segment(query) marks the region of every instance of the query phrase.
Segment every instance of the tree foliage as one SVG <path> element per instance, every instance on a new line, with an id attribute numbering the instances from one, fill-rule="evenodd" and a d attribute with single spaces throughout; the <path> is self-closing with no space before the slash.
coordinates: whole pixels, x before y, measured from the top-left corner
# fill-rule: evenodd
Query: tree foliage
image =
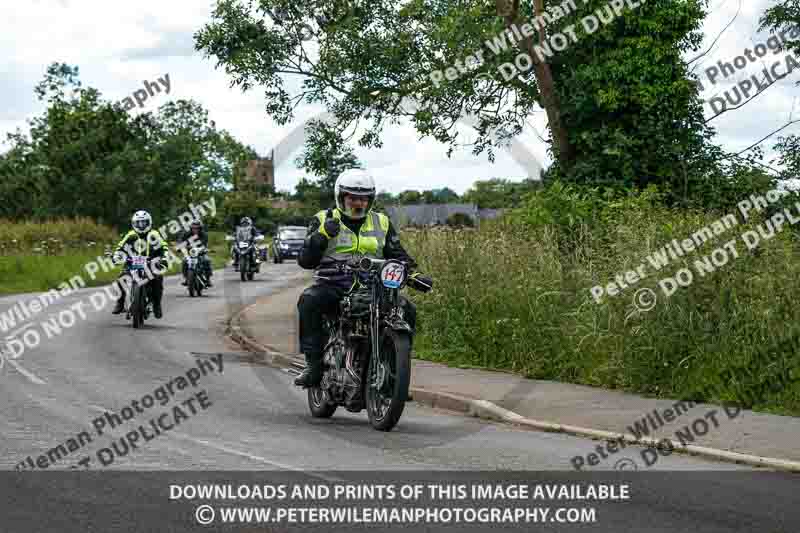
<path id="1" fill-rule="evenodd" d="M 499 17 L 494 2 L 439 0 L 349 2 L 269 0 L 252 1 L 226 0 L 218 2 L 211 21 L 195 35 L 197 48 L 215 59 L 244 91 L 256 85 L 264 86 L 267 113 L 280 124 L 291 120 L 296 103 L 321 104 L 336 118 L 331 128 L 340 139 L 358 124 L 360 146 L 379 147 L 384 126 L 405 118 L 424 136 L 431 136 L 449 146 L 448 154 L 463 141 L 455 124 L 466 114 L 477 117 L 475 154 L 485 151 L 493 161 L 495 146 L 520 133 L 526 119 L 536 108 L 546 108 L 551 123 L 550 147 L 556 162 L 549 175 L 579 182 L 645 186 L 651 183 L 676 183 L 692 172 L 698 180 L 707 179 L 717 161 L 708 157 L 706 146 L 713 133 L 704 123 L 701 104 L 681 54 L 688 50 L 697 50 L 702 39 L 699 29 L 705 16 L 706 0 L 650 0 L 588 35 L 579 20 L 608 4 L 606 0 L 580 2 L 576 11 L 548 26 L 544 36 L 536 35 L 496 56 L 484 44 L 514 22 L 527 23 L 541 7 L 550 8 L 561 1 L 513 1 L 511 16 Z M 534 69 L 506 80 L 496 67 L 513 60 L 519 52 L 573 23 L 579 40 Z M 447 67 L 482 49 L 485 63 L 453 80 L 432 83 L 429 72 Z M 287 84 L 287 73 L 302 77 L 302 89 L 293 93 Z M 580 158 L 566 157 L 563 152 L 566 145 Z M 407 97 L 415 98 L 417 109 L 409 108 Z M 552 76 L 546 88 L 543 68 Z M 685 162 L 683 169 L 674 164 L 677 159 Z M 554 93 L 544 99 L 543 89 Z"/>

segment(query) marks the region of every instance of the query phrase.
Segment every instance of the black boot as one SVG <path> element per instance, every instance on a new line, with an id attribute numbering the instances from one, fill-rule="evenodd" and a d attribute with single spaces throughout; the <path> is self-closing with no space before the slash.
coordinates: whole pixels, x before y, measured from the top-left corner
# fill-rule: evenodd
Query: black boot
<path id="1" fill-rule="evenodd" d="M 302 373 L 294 380 L 294 385 L 306 388 L 318 386 L 320 384 L 322 376 L 322 360 L 321 356 L 312 356 L 305 354 L 306 366 Z"/>
<path id="2" fill-rule="evenodd" d="M 124 296 L 116 300 L 116 304 L 113 310 L 112 309 L 112 314 L 121 314 L 124 310 Z"/>
<path id="3" fill-rule="evenodd" d="M 153 304 L 153 309 L 154 315 L 156 319 L 161 319 L 163 315 L 160 301 L 154 301 Z"/>

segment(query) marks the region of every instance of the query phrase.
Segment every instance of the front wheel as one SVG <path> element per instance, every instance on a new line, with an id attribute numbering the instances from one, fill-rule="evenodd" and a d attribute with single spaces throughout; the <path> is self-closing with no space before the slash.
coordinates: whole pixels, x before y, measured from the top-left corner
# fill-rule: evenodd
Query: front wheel
<path id="1" fill-rule="evenodd" d="M 249 262 L 247 256 L 242 256 L 244 257 L 240 257 L 240 265 L 239 263 L 241 280 L 243 282 L 247 280 L 247 273 L 249 270 Z"/>
<path id="2" fill-rule="evenodd" d="M 383 334 L 380 351 L 380 361 L 370 357 L 366 387 L 366 404 L 368 416 L 371 424 L 375 429 L 382 431 L 390 431 L 398 422 L 402 414 L 407 399 L 410 382 L 410 366 L 411 338 L 407 333 L 388 330 Z"/>
<path id="3" fill-rule="evenodd" d="M 187 277 L 187 284 L 190 297 L 194 297 L 196 294 L 195 283 L 196 285 L 196 275 L 193 270 L 188 272 Z"/>
<path id="4" fill-rule="evenodd" d="M 137 329 L 142 327 L 144 323 L 144 314 L 146 302 L 145 301 L 144 287 L 137 284 L 131 289 L 133 290 L 132 307 L 131 311 L 132 317 L 132 326 Z"/>
<path id="5" fill-rule="evenodd" d="M 329 418 L 333 415 L 337 408 L 336 404 L 328 401 L 324 392 L 318 387 L 310 387 L 307 392 L 309 408 L 313 417 L 318 418 Z"/>

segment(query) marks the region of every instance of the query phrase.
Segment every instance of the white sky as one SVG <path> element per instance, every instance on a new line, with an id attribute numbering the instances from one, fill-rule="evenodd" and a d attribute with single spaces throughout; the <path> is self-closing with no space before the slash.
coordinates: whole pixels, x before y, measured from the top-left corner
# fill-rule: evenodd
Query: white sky
<path id="1" fill-rule="evenodd" d="M 321 109 L 302 108 L 293 124 L 279 127 L 266 117 L 262 92 L 258 87 L 244 94 L 238 89 L 231 89 L 224 71 L 215 69 L 214 59 L 205 59 L 193 49 L 193 34 L 209 21 L 214 2 L 207 0 L 139 0 L 133 3 L 116 0 L 31 0 L 15 3 L 0 20 L 0 46 L 8 52 L 0 60 L 0 90 L 4 104 L 0 110 L 0 137 L 20 127 L 27 131 L 26 120 L 44 110 L 32 91 L 51 62 L 59 61 L 79 66 L 82 84 L 97 88 L 107 100 L 121 100 L 143 86 L 143 80 L 154 81 L 168 73 L 171 84 L 170 94 L 158 93 L 144 101 L 142 111 L 152 111 L 170 99 L 193 99 L 203 104 L 216 124 L 265 156 L 286 134 Z M 484 154 L 475 158 L 467 147 L 448 160 L 445 146 L 429 139 L 421 140 L 411 126 L 397 126 L 385 129 L 383 150 L 357 149 L 357 155 L 376 176 L 380 189 L 396 192 L 411 188 L 420 190 L 447 186 L 462 194 L 475 180 L 498 177 L 522 179 L 527 173 L 506 153 L 500 150 L 493 165 Z M 741 150 L 787 122 L 792 115 L 800 74 L 796 71 L 743 108 L 723 115 L 711 122 L 718 130 L 718 141 L 728 150 Z M 730 62 L 746 48 L 766 40 L 767 35 L 757 33 L 758 17 L 776 0 L 746 0 L 734 24 L 729 28 L 698 68 L 698 72 L 722 60 Z M 780 72 L 785 72 L 786 62 L 771 52 L 759 63 L 750 63 L 732 77 L 713 86 L 702 73 L 706 97 L 714 96 L 781 60 Z M 712 0 L 711 13 L 705 23 L 706 49 L 722 28 L 732 19 L 741 0 Z M 532 116 L 520 140 L 542 163 L 549 164 L 543 143 L 538 140 L 533 127 L 544 133 L 543 112 Z M 293 163 L 299 149 L 281 162 L 276 172 L 277 189 L 290 190 L 303 174 Z M 784 130 L 782 134 L 798 133 L 799 123 Z M 706 105 L 707 116 L 714 114 L 710 106 Z"/>

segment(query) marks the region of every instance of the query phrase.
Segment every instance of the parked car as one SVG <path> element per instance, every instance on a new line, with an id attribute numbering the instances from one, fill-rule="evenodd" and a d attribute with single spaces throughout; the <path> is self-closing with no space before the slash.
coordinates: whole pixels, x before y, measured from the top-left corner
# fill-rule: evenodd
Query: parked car
<path id="1" fill-rule="evenodd" d="M 282 263 L 285 258 L 296 258 L 300 252 L 307 232 L 307 228 L 303 226 L 280 226 L 277 230 L 272 246 L 273 260 L 276 263 Z"/>

